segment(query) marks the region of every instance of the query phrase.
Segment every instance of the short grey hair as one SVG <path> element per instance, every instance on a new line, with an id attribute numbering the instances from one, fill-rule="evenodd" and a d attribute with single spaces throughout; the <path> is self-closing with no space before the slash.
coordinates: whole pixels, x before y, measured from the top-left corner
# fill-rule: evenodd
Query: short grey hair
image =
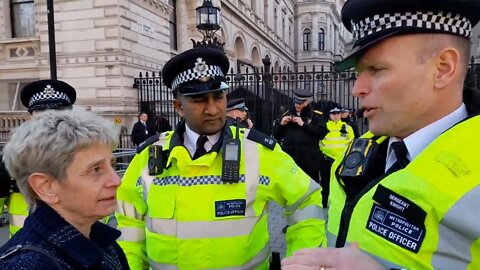
<path id="1" fill-rule="evenodd" d="M 29 176 L 34 173 L 44 173 L 52 176 L 59 181 L 66 179 L 66 169 L 72 162 L 75 154 L 80 150 L 86 149 L 94 144 L 98 143 L 110 146 L 112 150 L 117 147 L 119 138 L 119 128 L 113 122 L 94 113 L 80 108 L 75 108 L 71 110 L 48 110 L 35 116 L 30 120 L 21 124 L 11 132 L 10 140 L 3 148 L 3 158 L 6 167 L 11 176 L 16 179 L 19 190 L 25 197 L 30 209 L 35 208 L 35 203 L 38 198 L 30 187 L 28 181 Z"/>

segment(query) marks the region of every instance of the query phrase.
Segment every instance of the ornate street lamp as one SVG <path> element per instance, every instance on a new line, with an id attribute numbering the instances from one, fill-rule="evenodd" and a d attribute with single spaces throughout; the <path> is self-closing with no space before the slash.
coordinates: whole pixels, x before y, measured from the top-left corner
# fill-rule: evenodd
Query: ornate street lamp
<path id="1" fill-rule="evenodd" d="M 212 4 L 211 0 L 204 0 L 202 5 L 196 8 L 197 29 L 203 34 L 203 41 L 207 43 L 213 42 L 217 38 L 214 38 L 216 31 L 220 29 L 220 17 L 221 19 L 220 9 Z"/>

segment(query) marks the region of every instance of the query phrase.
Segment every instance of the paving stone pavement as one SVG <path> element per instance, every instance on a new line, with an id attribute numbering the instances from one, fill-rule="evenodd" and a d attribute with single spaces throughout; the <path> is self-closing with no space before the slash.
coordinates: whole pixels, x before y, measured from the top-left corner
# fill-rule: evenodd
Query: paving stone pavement
<path id="1" fill-rule="evenodd" d="M 284 209 L 279 205 L 273 202 L 269 203 L 269 216 L 268 220 L 270 239 L 270 245 L 272 252 L 278 252 L 281 254 L 281 258 L 284 258 L 285 256 L 286 249 L 285 234 L 282 233 L 282 229 L 286 226 L 286 221 L 283 215 Z"/>

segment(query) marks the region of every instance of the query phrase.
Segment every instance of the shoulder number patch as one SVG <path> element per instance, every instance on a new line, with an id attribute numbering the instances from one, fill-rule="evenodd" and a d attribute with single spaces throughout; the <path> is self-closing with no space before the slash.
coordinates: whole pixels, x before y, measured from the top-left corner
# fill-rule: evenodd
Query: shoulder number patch
<path id="1" fill-rule="evenodd" d="M 273 138 L 263 133 L 253 129 L 251 129 L 248 134 L 247 139 L 258 143 L 272 150 L 275 148 L 276 140 Z"/>

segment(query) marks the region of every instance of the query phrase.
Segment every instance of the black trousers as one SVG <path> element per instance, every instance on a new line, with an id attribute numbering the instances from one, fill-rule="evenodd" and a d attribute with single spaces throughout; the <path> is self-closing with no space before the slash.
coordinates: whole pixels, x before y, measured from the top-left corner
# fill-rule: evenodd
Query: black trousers
<path id="1" fill-rule="evenodd" d="M 326 208 L 328 204 L 328 199 L 330 187 L 329 188 L 330 180 L 330 172 L 332 165 L 334 161 L 333 159 L 327 156 L 323 156 L 323 159 L 321 163 L 320 174 L 321 179 L 320 180 L 320 184 L 322 187 L 322 204 L 324 208 Z"/>

